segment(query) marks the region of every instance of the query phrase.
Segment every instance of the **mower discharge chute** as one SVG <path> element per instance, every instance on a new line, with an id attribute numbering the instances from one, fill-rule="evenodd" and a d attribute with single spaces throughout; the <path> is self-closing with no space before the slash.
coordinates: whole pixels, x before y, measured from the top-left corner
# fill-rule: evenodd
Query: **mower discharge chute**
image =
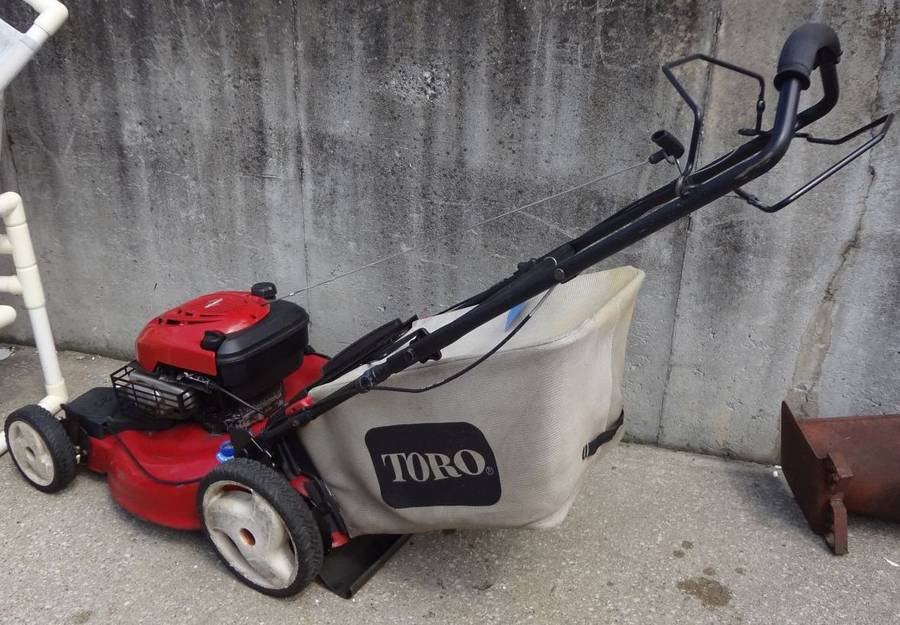
<path id="1" fill-rule="evenodd" d="M 817 139 L 803 129 L 829 113 L 838 101 L 837 65 L 841 52 L 836 34 L 824 25 L 809 24 L 794 31 L 783 48 L 775 78 L 778 100 L 771 129 L 763 130 L 764 80 L 758 74 L 704 55 L 694 55 L 662 67 L 695 116 L 688 150 L 666 130 L 651 137 L 660 149 L 647 160 L 676 164 L 679 176 L 554 249 L 519 265 L 510 276 L 433 317 L 389 320 L 329 359 L 309 347 L 306 311 L 278 296 L 273 284 L 259 283 L 248 292 L 226 291 L 200 297 L 152 319 L 137 340 L 137 360 L 113 374 L 111 387 L 93 389 L 65 406 L 65 419 L 40 424 L 37 436 L 70 444 L 43 446 L 42 461 L 58 476 L 52 491 L 70 482 L 75 460 L 107 475 L 111 492 L 119 503 L 138 516 L 172 527 L 203 530 L 225 564 L 244 584 L 279 597 L 296 593 L 319 574 L 331 589 L 351 595 L 402 542 L 404 533 L 451 527 L 544 527 L 562 522 L 590 465 L 622 436 L 623 402 L 621 392 L 626 335 L 642 273 L 632 267 L 581 276 L 599 262 L 715 200 L 734 193 L 765 212 L 779 211 L 880 141 L 893 118 L 886 116 L 839 140 Z M 678 65 L 701 60 L 747 76 L 759 84 L 756 126 L 739 132 L 750 140 L 709 164 L 697 164 L 703 113 L 672 73 Z M 875 127 L 879 131 L 837 163 L 780 202 L 769 206 L 741 188 L 776 166 L 794 139 L 839 144 Z M 799 99 L 817 69 L 823 86 L 822 100 L 799 112 Z M 6 428 L 29 419 L 25 408 L 9 417 Z"/>

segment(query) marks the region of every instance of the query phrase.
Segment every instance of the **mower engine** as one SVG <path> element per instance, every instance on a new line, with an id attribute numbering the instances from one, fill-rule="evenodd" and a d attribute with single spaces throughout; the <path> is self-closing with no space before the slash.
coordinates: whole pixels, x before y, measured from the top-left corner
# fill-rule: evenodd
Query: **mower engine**
<path id="1" fill-rule="evenodd" d="M 319 377 L 326 359 L 308 350 L 308 314 L 301 306 L 277 298 L 274 284 L 258 283 L 249 292 L 223 291 L 201 296 L 155 317 L 146 325 L 136 341 L 136 359 L 111 375 L 112 386 L 93 388 L 65 405 L 62 427 L 75 448 L 69 471 L 45 490 L 60 490 L 73 478 L 76 462 L 106 476 L 113 498 L 133 514 L 152 522 L 179 529 L 199 529 L 195 500 L 198 482 L 225 458 L 222 452 L 230 447 L 229 429 L 244 428 L 259 431 L 267 414 Z M 61 426 L 50 416 L 47 429 Z"/>
<path id="2" fill-rule="evenodd" d="M 136 360 L 112 374 L 112 383 L 119 406 L 126 416 L 164 427 L 180 421 L 198 421 L 211 432 L 221 433 L 231 427 L 247 427 L 282 401 L 282 381 L 300 367 L 308 342 L 308 315 L 303 308 L 290 302 L 275 299 L 276 289 L 272 283 L 258 283 L 249 292 L 225 291 L 201 296 L 157 316 L 144 327 L 136 342 Z"/>
<path id="3" fill-rule="evenodd" d="M 271 283 L 257 283 L 250 292 L 224 291 L 202 296 L 169 310 L 148 322 L 136 340 L 136 359 L 111 374 L 112 387 L 96 387 L 65 405 L 66 415 L 90 437 L 96 439 L 128 430 L 151 431 L 165 430 L 185 422 L 199 423 L 209 433 L 221 434 L 232 428 L 246 428 L 261 419 L 284 400 L 283 385 L 290 376 L 300 370 L 308 345 L 309 316 L 303 308 L 288 301 L 276 299 L 276 287 Z"/>

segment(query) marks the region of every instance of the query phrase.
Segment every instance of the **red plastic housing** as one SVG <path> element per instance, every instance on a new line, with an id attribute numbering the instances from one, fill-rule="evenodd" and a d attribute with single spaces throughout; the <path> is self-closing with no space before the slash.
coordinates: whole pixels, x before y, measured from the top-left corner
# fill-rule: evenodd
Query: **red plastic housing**
<path id="1" fill-rule="evenodd" d="M 222 443 L 230 440 L 227 434 L 215 435 L 193 423 L 185 423 L 163 431 L 128 431 L 98 439 L 91 438 L 88 468 L 98 473 L 105 473 L 112 496 L 123 508 L 142 519 L 171 528 L 191 530 L 201 529 L 196 507 L 196 497 L 199 483 L 207 473 L 218 465 L 216 455 Z M 282 391 L 285 401 L 289 400 L 297 391 L 321 377 L 321 369 L 327 359 L 314 353 L 305 356 L 302 365 L 284 381 Z M 265 424 L 261 421 L 251 429 L 257 433 Z M 312 401 L 305 397 L 302 402 L 307 405 Z M 298 408 L 299 401 L 292 408 Z"/>
<path id="2" fill-rule="evenodd" d="M 217 374 L 215 352 L 201 348 L 202 339 L 207 331 L 217 331 L 227 334 L 239 331 L 254 325 L 269 313 L 269 303 L 264 299 L 246 292 L 232 291 L 220 291 L 199 297 L 161 314 L 149 322 L 138 336 L 136 343 L 136 355 L 138 363 L 147 371 L 154 371 L 159 363 L 213 376 Z"/>

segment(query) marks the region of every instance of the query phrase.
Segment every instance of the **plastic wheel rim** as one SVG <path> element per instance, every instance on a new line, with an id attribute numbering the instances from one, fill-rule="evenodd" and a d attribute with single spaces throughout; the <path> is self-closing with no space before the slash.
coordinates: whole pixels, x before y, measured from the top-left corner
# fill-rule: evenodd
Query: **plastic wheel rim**
<path id="1" fill-rule="evenodd" d="M 246 485 L 231 481 L 218 481 L 210 485 L 203 495 L 202 508 L 204 524 L 215 547 L 230 566 L 243 577 L 257 585 L 268 589 L 277 590 L 287 588 L 298 577 L 299 563 L 294 542 L 282 517 L 264 497 Z"/>
<path id="2" fill-rule="evenodd" d="M 25 422 L 17 420 L 12 422 L 7 431 L 7 442 L 19 468 L 31 482 L 43 487 L 50 485 L 55 477 L 55 467 L 51 453 L 44 439 L 32 426 Z"/>

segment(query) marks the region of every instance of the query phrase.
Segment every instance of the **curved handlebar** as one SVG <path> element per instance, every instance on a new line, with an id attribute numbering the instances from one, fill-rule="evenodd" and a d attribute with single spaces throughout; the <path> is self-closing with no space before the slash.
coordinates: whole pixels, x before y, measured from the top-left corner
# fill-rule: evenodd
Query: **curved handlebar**
<path id="1" fill-rule="evenodd" d="M 774 83 L 779 92 L 779 100 L 775 118 L 766 146 L 753 158 L 746 162 L 743 171 L 736 168 L 734 180 L 740 186 L 766 172 L 779 161 L 787 150 L 796 130 L 808 125 L 827 114 L 838 103 L 839 91 L 836 67 L 842 53 L 838 36 L 834 30 L 824 24 L 808 23 L 793 30 L 782 48 Z M 819 101 L 801 112 L 796 112 L 800 92 L 810 87 L 810 74 L 818 67 L 823 87 L 823 96 Z"/>
<path id="2" fill-rule="evenodd" d="M 554 250 L 552 256 L 558 261 L 557 274 L 571 277 L 603 259 L 701 207 L 738 189 L 772 169 L 786 153 L 797 131 L 826 115 L 837 104 L 839 92 L 836 68 L 841 52 L 838 37 L 831 28 L 820 24 L 807 24 L 794 30 L 782 48 L 775 84 L 779 95 L 771 130 L 757 133 L 755 138 L 693 173 L 660 188 L 612 215 L 566 245 Z M 810 73 L 819 68 L 823 87 L 823 98 L 803 111 L 797 111 L 801 92 L 810 86 Z M 663 66 L 664 70 L 696 57 L 697 55 Z M 559 261 L 560 252 L 568 253 L 569 257 Z"/>
<path id="3" fill-rule="evenodd" d="M 809 23 L 794 29 L 782 48 L 774 84 L 779 93 L 779 99 L 775 117 L 766 145 L 755 155 L 743 163 L 731 169 L 731 182 L 736 183 L 738 187 L 766 172 L 778 162 L 787 150 L 796 130 L 808 125 L 827 114 L 838 103 L 839 89 L 836 67 L 842 53 L 838 36 L 833 29 L 823 24 Z M 801 112 L 797 112 L 800 92 L 809 88 L 811 72 L 819 68 L 823 89 L 823 96 L 819 101 Z"/>
<path id="4" fill-rule="evenodd" d="M 809 89 L 811 72 L 820 66 L 837 63 L 842 53 L 838 36 L 833 29 L 823 24 L 809 23 L 794 30 L 785 43 L 780 54 L 777 72 L 774 81 L 776 88 L 780 90 L 784 80 L 790 77 L 800 78 L 801 90 Z"/>

